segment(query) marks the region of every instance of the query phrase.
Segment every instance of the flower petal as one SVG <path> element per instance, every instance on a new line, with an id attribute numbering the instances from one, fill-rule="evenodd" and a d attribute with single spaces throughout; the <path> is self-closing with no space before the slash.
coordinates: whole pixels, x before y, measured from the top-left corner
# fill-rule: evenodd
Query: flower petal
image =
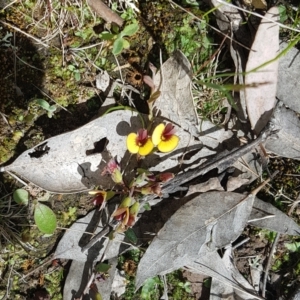
<path id="1" fill-rule="evenodd" d="M 136 142 L 137 136 L 137 134 L 135 133 L 131 133 L 127 136 L 126 145 L 127 143 L 127 148 L 130 153 L 134 154 L 138 153 L 139 149 L 139 147 Z"/>
<path id="2" fill-rule="evenodd" d="M 147 155 L 153 150 L 154 146 L 150 138 L 149 138 L 145 144 L 139 148 L 138 152 L 141 156 L 145 156 Z"/>
<path id="3" fill-rule="evenodd" d="M 153 132 L 152 137 L 152 141 L 155 146 L 156 146 L 160 143 L 162 139 L 162 135 L 164 131 L 165 127 L 166 126 L 162 123 L 158 124 L 160 125 L 157 125 Z"/>
<path id="4" fill-rule="evenodd" d="M 90 195 L 101 194 L 102 194 L 105 192 L 101 190 L 92 190 L 88 192 Z"/>
<path id="5" fill-rule="evenodd" d="M 168 139 L 169 139 L 169 137 L 175 134 L 176 130 L 173 124 L 172 123 L 168 123 L 165 127 L 164 131 L 162 135 L 163 135 L 163 138 Z"/>
<path id="6" fill-rule="evenodd" d="M 113 212 L 111 216 L 114 217 L 122 215 L 122 214 L 126 213 L 126 212 L 128 208 L 124 207 L 120 208 L 118 208 Z"/>
<path id="7" fill-rule="evenodd" d="M 165 141 L 161 141 L 158 145 L 158 150 L 162 152 L 169 152 L 175 149 L 177 146 L 179 142 L 179 137 L 175 135 L 174 134 L 171 138 Z"/>
<path id="8" fill-rule="evenodd" d="M 148 134 L 147 130 L 145 129 L 139 129 L 137 135 L 137 140 L 139 145 L 141 143 L 142 144 L 147 140 Z"/>

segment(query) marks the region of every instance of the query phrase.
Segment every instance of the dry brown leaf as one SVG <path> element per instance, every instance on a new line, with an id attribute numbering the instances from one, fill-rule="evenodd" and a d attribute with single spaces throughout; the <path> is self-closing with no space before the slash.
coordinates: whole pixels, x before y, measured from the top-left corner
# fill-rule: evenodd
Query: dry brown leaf
<path id="1" fill-rule="evenodd" d="M 258 29 L 252 46 L 250 51 L 246 68 L 245 84 L 248 86 L 252 84 L 259 86 L 254 87 L 247 87 L 245 91 L 246 93 L 246 104 L 249 117 L 252 128 L 257 134 L 263 129 L 269 120 L 273 112 L 274 107 L 276 103 L 276 94 L 278 71 L 278 60 L 272 61 L 279 54 L 279 26 L 264 19 L 263 19 Z M 277 7 L 273 7 L 266 13 L 265 17 L 278 21 L 279 12 Z M 254 69 L 259 68 L 258 71 Z"/>

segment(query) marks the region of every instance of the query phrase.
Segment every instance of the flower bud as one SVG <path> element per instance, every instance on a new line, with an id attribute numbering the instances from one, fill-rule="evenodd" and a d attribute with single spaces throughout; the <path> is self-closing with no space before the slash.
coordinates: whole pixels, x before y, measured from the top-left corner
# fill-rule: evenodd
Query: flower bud
<path id="1" fill-rule="evenodd" d="M 125 208 L 130 206 L 132 201 L 131 197 L 125 197 L 122 201 L 120 205 L 119 204 L 119 208 Z"/>
<path id="2" fill-rule="evenodd" d="M 172 173 L 168 172 L 164 173 L 162 173 L 157 176 L 159 181 L 162 182 L 167 182 L 175 177 L 176 176 Z"/>
<path id="3" fill-rule="evenodd" d="M 119 184 L 123 183 L 123 180 L 122 175 L 119 169 L 115 169 L 112 173 L 111 176 L 112 180 L 116 183 Z"/>
<path id="4" fill-rule="evenodd" d="M 130 208 L 129 210 L 129 214 L 135 216 L 138 214 L 140 206 L 139 202 L 135 202 Z"/>

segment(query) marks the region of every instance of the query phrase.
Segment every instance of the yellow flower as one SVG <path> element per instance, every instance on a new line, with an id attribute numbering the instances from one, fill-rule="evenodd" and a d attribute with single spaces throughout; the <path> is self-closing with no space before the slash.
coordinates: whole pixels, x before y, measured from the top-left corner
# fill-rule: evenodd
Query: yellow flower
<path id="1" fill-rule="evenodd" d="M 179 138 L 178 136 L 174 134 L 175 130 L 174 126 L 170 123 L 169 122 L 166 126 L 162 123 L 158 125 L 157 125 L 153 132 L 152 137 L 152 141 L 155 146 L 157 146 L 158 150 L 162 152 L 169 152 L 175 149 L 177 146 L 179 142 Z"/>
<path id="2" fill-rule="evenodd" d="M 135 133 L 131 133 L 127 136 L 127 140 L 126 142 L 128 151 L 133 154 L 137 153 L 142 156 L 146 156 L 147 155 L 153 150 L 154 146 L 150 138 L 149 138 L 147 130 L 143 129 L 140 129 L 137 134 Z"/>

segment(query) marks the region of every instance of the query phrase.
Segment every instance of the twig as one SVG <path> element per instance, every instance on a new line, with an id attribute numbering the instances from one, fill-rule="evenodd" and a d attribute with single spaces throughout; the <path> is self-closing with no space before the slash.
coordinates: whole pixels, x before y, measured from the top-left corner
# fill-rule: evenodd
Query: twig
<path id="1" fill-rule="evenodd" d="M 96 274 L 95 273 L 94 271 L 91 275 L 91 276 L 83 292 L 81 297 L 78 299 L 82 299 L 83 296 L 88 293 L 88 290 L 94 279 Z"/>
<path id="2" fill-rule="evenodd" d="M 290 216 L 296 207 L 300 202 L 300 193 L 299 195 L 296 200 L 295 200 L 291 206 L 291 207 L 288 212 L 289 217 Z"/>
<path id="3" fill-rule="evenodd" d="M 34 84 L 32 83 L 33 86 L 38 89 L 41 93 L 47 97 L 52 101 L 58 106 L 69 113 L 72 114 L 71 112 L 64 107 L 58 103 L 52 98 L 44 91 Z"/>
<path id="4" fill-rule="evenodd" d="M 24 182 L 24 181 L 14 174 L 9 171 L 4 168 L 6 167 L 0 167 L 0 172 L 6 172 L 11 176 L 21 183 L 25 186 L 28 186 L 28 184 Z"/>
<path id="5" fill-rule="evenodd" d="M 221 153 L 217 155 L 212 159 L 203 164 L 199 169 L 193 169 L 186 172 L 178 175 L 163 186 L 162 191 L 165 194 L 176 192 L 181 185 L 201 175 L 205 174 L 209 171 L 218 168 L 219 172 L 221 172 L 229 167 L 241 157 L 250 151 L 273 134 L 272 128 L 266 128 L 266 130 L 261 133 L 257 138 L 244 146 L 238 148 L 226 153 Z"/>
<path id="6" fill-rule="evenodd" d="M 1 20 L 0 19 L 0 23 L 13 29 L 16 31 L 17 31 L 32 39 L 38 43 L 42 45 L 47 48 L 50 46 L 44 43 L 43 42 L 32 35 L 28 33 L 27 33 L 15 26 Z"/>
<path id="7" fill-rule="evenodd" d="M 12 127 L 9 123 L 6 117 L 8 117 L 6 115 L 1 112 L 0 113 L 0 114 L 2 117 L 5 123 L 9 126 L 11 131 L 13 131 Z"/>
<path id="8" fill-rule="evenodd" d="M 12 279 L 11 276 L 14 265 L 11 265 L 10 272 L 9 270 L 8 282 L 5 295 L 0 299 L 3 300 L 9 299 L 10 289 L 11 291 L 13 281 L 13 277 Z"/>
<path id="9" fill-rule="evenodd" d="M 51 254 L 49 258 L 44 262 L 33 270 L 28 273 L 27 274 L 22 276 L 22 280 L 23 280 L 27 277 L 31 275 L 38 270 L 49 263 L 53 260 L 53 256 L 55 255 Z"/>
<path id="10" fill-rule="evenodd" d="M 84 246 L 81 249 L 82 252 L 86 252 L 89 249 L 103 237 L 106 235 L 119 224 L 119 221 L 118 221 L 114 219 L 108 224 L 97 234 Z"/>
<path id="11" fill-rule="evenodd" d="M 244 239 L 232 247 L 232 250 L 234 250 L 244 244 L 250 240 L 250 237 L 248 237 Z"/>
<path id="12" fill-rule="evenodd" d="M 270 251 L 266 267 L 265 267 L 263 283 L 262 290 L 262 297 L 264 297 L 265 299 L 266 287 L 268 275 L 269 270 L 271 265 L 272 257 L 275 251 L 275 249 L 279 240 L 280 234 L 278 233 L 276 233 L 276 236 L 273 242 L 272 247 Z"/>
<path id="13" fill-rule="evenodd" d="M 44 73 L 45 71 L 42 69 L 40 69 L 32 65 L 31 65 L 25 61 L 20 58 L 16 53 L 15 56 L 15 57 L 19 59 L 17 60 L 19 60 L 24 64 L 30 67 L 31 68 L 35 69 Z"/>
<path id="14" fill-rule="evenodd" d="M 85 252 L 98 242 L 99 240 L 107 234 L 108 234 L 110 230 L 110 226 L 108 225 L 105 227 L 89 241 L 86 245 L 81 248 L 81 252 Z"/>
<path id="15" fill-rule="evenodd" d="M 2 8 L 3 11 L 14 4 L 15 3 L 19 1 L 17 0 L 15 0 L 13 1 L 5 6 L 6 7 Z"/>

